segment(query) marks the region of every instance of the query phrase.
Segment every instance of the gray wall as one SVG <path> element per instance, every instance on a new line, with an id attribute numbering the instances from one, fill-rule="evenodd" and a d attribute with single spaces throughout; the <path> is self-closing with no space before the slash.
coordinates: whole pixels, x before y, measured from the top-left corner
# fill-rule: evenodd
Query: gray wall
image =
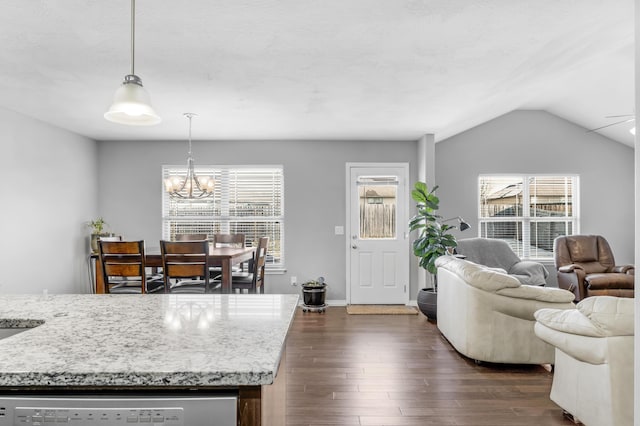
<path id="1" fill-rule="evenodd" d="M 0 249 L 0 293 L 40 293 L 45 289 L 52 293 L 87 292 L 88 220 L 103 215 L 112 229 L 128 238 L 143 238 L 154 246 L 161 237 L 161 164 L 182 164 L 186 161 L 187 141 L 161 142 L 96 142 L 8 110 L 0 109 L 0 173 L 6 195 L 0 219 L 3 242 Z M 446 217 L 461 215 L 475 226 L 472 232 L 459 233 L 458 237 L 473 236 L 477 230 L 476 184 L 478 173 L 578 173 L 581 177 L 582 233 L 603 233 L 612 244 L 618 263 L 633 262 L 634 228 L 633 150 L 546 113 L 538 111 L 516 111 L 436 144 L 436 183 L 440 184 L 441 212 Z M 328 299 L 345 300 L 345 237 L 334 235 L 334 225 L 345 225 L 345 162 L 410 162 L 412 182 L 417 176 L 417 142 L 355 141 L 217 141 L 213 142 L 194 142 L 195 164 L 283 164 L 285 172 L 286 259 L 288 274 L 269 276 L 270 292 L 298 292 L 289 283 L 289 276 L 296 275 L 299 281 L 324 275 L 330 283 Z M 415 261 L 412 256 L 411 299 L 417 292 Z M 40 254 L 38 262 L 33 259 L 33 249 Z M 35 269 L 41 279 L 29 278 Z"/>
<path id="2" fill-rule="evenodd" d="M 324 275 L 329 284 L 327 300 L 346 300 L 345 236 L 334 236 L 334 226 L 339 225 L 345 226 L 345 194 L 346 176 L 345 162 L 409 162 L 412 175 L 416 173 L 417 165 L 416 161 L 417 143 L 412 141 L 212 141 L 193 142 L 195 165 L 280 164 L 284 166 L 285 188 L 285 253 L 287 272 L 283 275 L 268 275 L 267 291 L 273 293 L 300 292 L 290 285 L 290 276 L 297 276 L 298 282 Z M 161 223 L 161 203 L 162 189 L 161 168 L 163 164 L 186 164 L 187 141 L 104 141 L 99 143 L 98 151 L 99 165 L 99 211 L 115 232 L 132 239 L 144 239 L 148 247 L 157 247 L 162 236 Z M 417 291 L 416 274 L 412 273 L 412 299 Z"/>
<path id="3" fill-rule="evenodd" d="M 96 142 L 92 140 L 5 109 L 0 109 L 0 178 L 2 183 L 3 201 L 0 210 L 0 233 L 2 237 L 0 252 L 0 293 L 42 293 L 45 288 L 50 293 L 65 293 L 84 292 L 88 291 L 87 260 L 89 231 L 85 223 L 95 217 L 97 209 L 97 174 L 97 153 Z"/>
<path id="4" fill-rule="evenodd" d="M 460 215 L 472 225 L 472 229 L 458 234 L 459 238 L 478 236 L 477 178 L 480 173 L 541 173 L 580 174 L 581 234 L 603 234 L 611 244 L 617 263 L 634 263 L 634 153 L 632 148 L 610 140 L 595 133 L 588 133 L 582 128 L 551 114 L 541 111 L 520 111 L 512 112 L 436 144 L 436 183 L 441 186 L 438 191 L 441 201 L 442 216 L 448 217 Z M 550 285 L 555 283 L 555 273 L 552 273 Z M 555 272 L 551 263 L 550 272 Z"/>

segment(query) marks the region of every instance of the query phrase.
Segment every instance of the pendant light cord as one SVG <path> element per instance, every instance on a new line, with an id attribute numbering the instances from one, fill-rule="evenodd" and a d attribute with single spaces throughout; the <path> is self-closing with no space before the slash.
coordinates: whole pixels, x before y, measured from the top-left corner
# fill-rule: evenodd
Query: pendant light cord
<path id="1" fill-rule="evenodd" d="M 135 0 L 131 0 L 131 75 L 135 75 Z"/>

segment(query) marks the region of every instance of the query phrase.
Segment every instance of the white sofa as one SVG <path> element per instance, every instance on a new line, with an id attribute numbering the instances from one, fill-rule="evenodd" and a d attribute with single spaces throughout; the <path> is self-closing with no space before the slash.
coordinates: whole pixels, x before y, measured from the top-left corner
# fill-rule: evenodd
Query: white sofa
<path id="1" fill-rule="evenodd" d="M 561 311 L 550 309 L 543 309 L 535 313 L 536 318 L 535 333 L 542 339 L 556 347 L 556 355 L 553 381 L 550 398 L 577 421 L 589 426 L 633 426 L 634 376 L 634 299 L 609 296 L 594 296 L 582 300 L 574 311 Z"/>
<path id="2" fill-rule="evenodd" d="M 515 278 L 495 269 L 450 256 L 442 256 L 436 260 L 438 289 L 437 297 L 438 313 L 437 327 L 458 352 L 477 361 L 500 363 L 533 364 L 549 364 L 554 362 L 554 348 L 537 337 L 534 332 L 534 313 L 541 308 L 575 309 L 573 293 L 562 289 L 523 285 Z"/>

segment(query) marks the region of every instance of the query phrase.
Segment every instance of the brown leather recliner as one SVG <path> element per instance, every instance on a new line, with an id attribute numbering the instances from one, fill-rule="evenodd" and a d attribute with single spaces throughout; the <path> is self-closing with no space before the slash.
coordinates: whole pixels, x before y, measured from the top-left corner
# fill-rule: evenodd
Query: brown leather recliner
<path id="1" fill-rule="evenodd" d="M 606 239 L 598 235 L 573 235 L 557 237 L 554 241 L 554 255 L 559 287 L 571 291 L 575 294 L 575 300 L 578 301 L 590 296 L 603 295 L 634 298 L 634 265 L 628 265 L 616 266 L 612 251 Z"/>

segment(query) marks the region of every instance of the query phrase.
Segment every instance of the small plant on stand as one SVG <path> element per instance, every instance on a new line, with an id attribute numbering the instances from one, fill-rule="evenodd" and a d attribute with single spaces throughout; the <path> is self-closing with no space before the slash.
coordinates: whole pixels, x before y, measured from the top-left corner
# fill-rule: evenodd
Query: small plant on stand
<path id="1" fill-rule="evenodd" d="M 315 280 L 311 280 L 301 284 L 303 296 L 303 312 L 312 311 L 316 311 L 320 313 L 324 313 L 326 308 L 325 299 L 327 285 L 324 281 L 324 277 L 319 277 Z"/>
<path id="2" fill-rule="evenodd" d="M 98 253 L 98 247 L 97 243 L 100 236 L 110 236 L 111 234 L 105 231 L 106 226 L 108 225 L 102 217 L 98 217 L 97 219 L 92 220 L 87 223 L 87 225 L 91 230 L 91 249 L 93 253 Z"/>

